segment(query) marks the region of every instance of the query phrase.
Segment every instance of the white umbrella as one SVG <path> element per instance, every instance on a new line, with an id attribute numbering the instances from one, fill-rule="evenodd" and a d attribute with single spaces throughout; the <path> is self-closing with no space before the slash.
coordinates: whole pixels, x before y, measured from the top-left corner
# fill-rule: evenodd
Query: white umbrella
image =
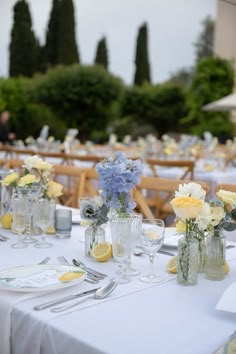
<path id="1" fill-rule="evenodd" d="M 236 110 L 236 92 L 235 92 L 211 103 L 205 105 L 201 108 L 205 111 L 227 111 Z"/>

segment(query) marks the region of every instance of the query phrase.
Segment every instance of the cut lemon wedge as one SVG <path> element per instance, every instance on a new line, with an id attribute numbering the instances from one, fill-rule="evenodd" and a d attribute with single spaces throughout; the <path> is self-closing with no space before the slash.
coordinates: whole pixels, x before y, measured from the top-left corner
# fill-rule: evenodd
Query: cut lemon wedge
<path id="1" fill-rule="evenodd" d="M 68 282 L 76 279 L 81 277 L 81 275 L 82 277 L 84 273 L 80 272 L 68 272 L 59 277 L 59 280 L 63 282 Z"/>
<path id="2" fill-rule="evenodd" d="M 224 267 L 224 269 L 226 274 L 229 273 L 230 270 L 229 265 L 226 261 Z"/>
<path id="3" fill-rule="evenodd" d="M 48 226 L 46 230 L 46 233 L 49 234 L 55 234 L 56 233 L 55 228 L 54 226 Z"/>
<path id="4" fill-rule="evenodd" d="M 13 215 L 11 213 L 7 213 L 3 215 L 1 219 L 1 223 L 3 228 L 6 229 L 11 229 L 12 224 L 13 220 Z"/>
<path id="5" fill-rule="evenodd" d="M 112 254 L 112 247 L 110 243 L 108 242 L 104 242 L 96 245 L 95 246 L 92 250 L 91 252 L 91 256 L 95 259 L 100 262 L 104 262 L 109 260 L 111 258 Z"/>
<path id="6" fill-rule="evenodd" d="M 167 264 L 167 270 L 171 273 L 175 273 L 173 274 L 177 273 L 177 262 L 178 258 L 179 257 L 175 256 L 171 258 Z"/>

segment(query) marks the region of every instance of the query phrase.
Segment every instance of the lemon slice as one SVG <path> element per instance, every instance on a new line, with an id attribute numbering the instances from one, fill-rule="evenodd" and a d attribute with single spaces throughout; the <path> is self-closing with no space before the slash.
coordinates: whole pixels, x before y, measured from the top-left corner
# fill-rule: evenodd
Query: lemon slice
<path id="1" fill-rule="evenodd" d="M 46 230 L 46 233 L 49 234 L 55 234 L 56 233 L 55 228 L 54 226 L 48 226 Z"/>
<path id="2" fill-rule="evenodd" d="M 82 277 L 84 273 L 80 272 L 68 272 L 59 277 L 59 280 L 63 282 L 68 282 L 76 279 Z"/>
<path id="3" fill-rule="evenodd" d="M 13 220 L 13 215 L 11 213 L 7 213 L 3 215 L 1 219 L 1 224 L 4 229 L 11 229 L 12 224 Z"/>
<path id="4" fill-rule="evenodd" d="M 91 256 L 95 259 L 100 262 L 104 262 L 110 259 L 112 255 L 112 247 L 110 243 L 108 242 L 105 242 L 97 244 L 94 248 L 93 248 L 91 252 Z"/>
<path id="5" fill-rule="evenodd" d="M 176 274 L 177 272 L 177 262 L 178 258 L 179 257 L 175 256 L 173 257 L 168 261 L 167 266 L 167 270 L 171 273 L 172 273 Z"/>

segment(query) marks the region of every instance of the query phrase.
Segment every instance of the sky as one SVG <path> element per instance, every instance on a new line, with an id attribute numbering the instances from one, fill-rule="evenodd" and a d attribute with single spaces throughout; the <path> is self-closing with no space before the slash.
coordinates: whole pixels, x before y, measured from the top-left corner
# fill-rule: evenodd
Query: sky
<path id="1" fill-rule="evenodd" d="M 106 36 L 109 56 L 109 71 L 122 79 L 127 84 L 132 84 L 133 80 L 135 67 L 134 62 L 135 58 L 136 42 L 139 27 L 146 21 L 148 28 L 148 50 L 152 82 L 156 84 L 167 80 L 171 74 L 182 68 L 189 68 L 195 64 L 195 51 L 194 44 L 202 29 L 202 22 L 207 16 L 216 19 L 217 0 L 74 0 L 76 28 L 76 38 L 82 64 L 93 64 L 97 43 L 102 37 Z M 8 50 L 12 25 L 13 7 L 17 0 L 0 0 L 0 76 L 8 77 Z M 30 8 L 34 31 L 42 45 L 45 41 L 45 35 L 51 9 L 52 0 L 27 0 Z"/>

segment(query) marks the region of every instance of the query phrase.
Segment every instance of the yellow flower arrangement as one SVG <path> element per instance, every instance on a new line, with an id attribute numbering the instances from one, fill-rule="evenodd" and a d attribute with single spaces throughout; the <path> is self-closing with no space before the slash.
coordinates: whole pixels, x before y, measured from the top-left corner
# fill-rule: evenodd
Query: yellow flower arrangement
<path id="1" fill-rule="evenodd" d="M 200 200 L 193 197 L 182 196 L 174 198 L 171 202 L 171 204 L 177 217 L 185 220 L 187 219 L 191 219 L 195 218 L 203 207 L 203 202 Z"/>
<path id="2" fill-rule="evenodd" d="M 51 180 L 48 183 L 47 187 L 46 194 L 48 198 L 55 198 L 60 196 L 64 193 L 62 193 L 63 186 L 60 184 Z"/>
<path id="3" fill-rule="evenodd" d="M 31 174 L 28 174 L 24 176 L 19 179 L 18 184 L 19 187 L 26 187 L 24 186 L 29 185 L 33 183 L 39 182 L 39 180 L 36 176 Z"/>
<path id="4" fill-rule="evenodd" d="M 18 173 L 14 172 L 10 174 L 5 177 L 2 182 L 2 185 L 7 187 L 8 186 L 13 185 L 19 178 L 20 177 Z"/>

